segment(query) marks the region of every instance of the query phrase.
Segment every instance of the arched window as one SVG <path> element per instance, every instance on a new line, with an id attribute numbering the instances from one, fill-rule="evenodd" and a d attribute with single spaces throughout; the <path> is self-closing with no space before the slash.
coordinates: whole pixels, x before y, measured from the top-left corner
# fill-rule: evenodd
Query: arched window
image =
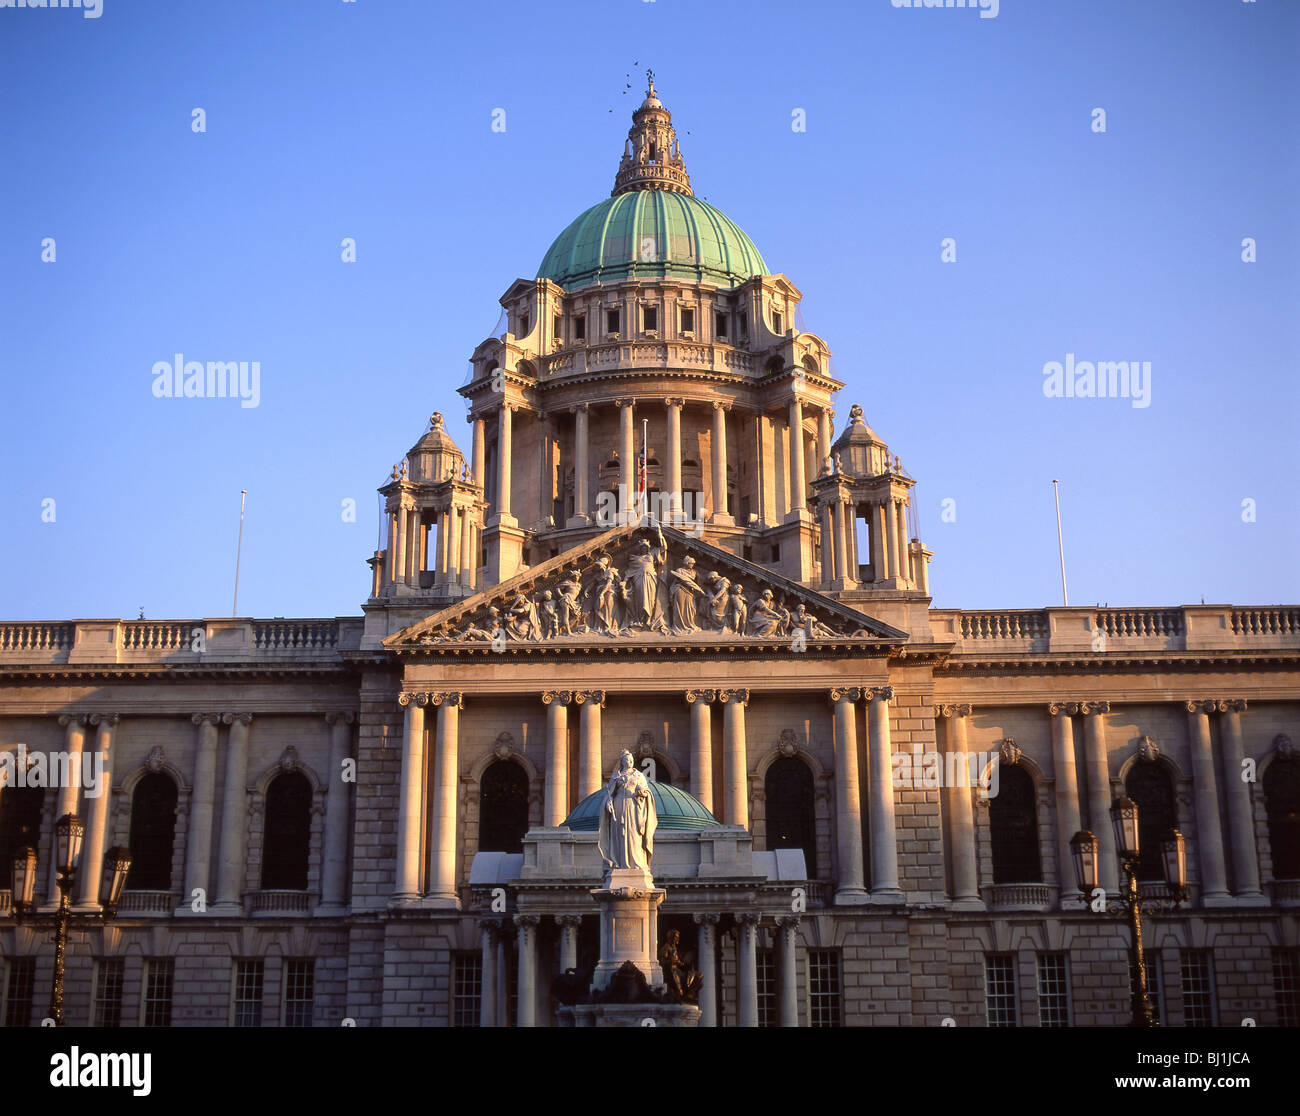
<path id="1" fill-rule="evenodd" d="M 129 845 L 133 859 L 125 887 L 129 889 L 166 891 L 171 888 L 172 870 L 178 789 L 173 779 L 163 772 L 152 772 L 143 776 L 135 786 L 132 798 Z"/>
<path id="2" fill-rule="evenodd" d="M 1139 835 L 1138 879 L 1144 881 L 1160 881 L 1164 879 L 1162 843 L 1167 831 L 1178 824 L 1173 784 L 1167 769 L 1159 763 L 1139 762 L 1131 768 L 1125 782 L 1126 794 L 1138 805 Z"/>
<path id="3" fill-rule="evenodd" d="M 42 807 L 44 798 L 44 787 L 8 787 L 0 791 L 0 889 L 7 889 L 11 884 L 10 876 L 13 858 L 19 849 L 28 846 L 39 852 Z"/>
<path id="4" fill-rule="evenodd" d="M 262 888 L 268 890 L 306 890 L 308 885 L 312 792 L 311 784 L 301 772 L 282 772 L 272 780 L 266 792 L 264 837 L 262 855 Z"/>
<path id="5" fill-rule="evenodd" d="M 1300 759 L 1274 759 L 1265 772 L 1263 782 L 1274 878 L 1280 880 L 1300 879 Z"/>
<path id="6" fill-rule="evenodd" d="M 1023 767 L 999 764 L 997 794 L 989 798 L 989 818 L 993 865 L 993 883 L 1000 884 L 1043 882 L 1036 815 L 1036 791 L 1032 779 Z"/>
<path id="7" fill-rule="evenodd" d="M 480 781 L 479 851 L 522 853 L 522 840 L 529 827 L 528 815 L 529 781 L 526 773 L 520 765 L 508 760 L 494 761 L 485 771 Z"/>
<path id="8" fill-rule="evenodd" d="M 804 762 L 795 757 L 784 757 L 773 762 L 767 770 L 765 778 L 766 834 L 768 850 L 794 848 L 803 849 L 808 878 L 817 879 L 816 856 L 815 802 L 812 772 Z"/>

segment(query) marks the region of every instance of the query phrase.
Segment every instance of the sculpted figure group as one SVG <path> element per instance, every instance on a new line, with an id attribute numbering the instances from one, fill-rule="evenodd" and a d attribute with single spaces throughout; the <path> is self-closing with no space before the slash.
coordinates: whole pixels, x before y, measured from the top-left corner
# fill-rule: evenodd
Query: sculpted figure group
<path id="1" fill-rule="evenodd" d="M 689 635 L 699 633 L 766 638 L 787 638 L 802 630 L 806 638 L 823 638 L 838 634 L 810 613 L 801 601 L 791 611 L 782 595 L 765 588 L 753 602 L 746 598 L 744 586 L 714 571 L 703 578 L 697 570 L 694 556 L 687 554 L 673 569 L 663 533 L 656 527 L 654 536 L 642 536 L 634 543 L 622 574 L 614 567 L 608 555 L 601 554 L 585 579 L 576 566 L 563 571 L 560 582 L 529 595 L 519 589 L 503 603 L 504 612 L 491 605 L 483 615 L 451 632 L 423 637 L 423 642 L 510 640 L 536 643 L 562 636 L 593 634 L 618 637 L 642 633 Z"/>

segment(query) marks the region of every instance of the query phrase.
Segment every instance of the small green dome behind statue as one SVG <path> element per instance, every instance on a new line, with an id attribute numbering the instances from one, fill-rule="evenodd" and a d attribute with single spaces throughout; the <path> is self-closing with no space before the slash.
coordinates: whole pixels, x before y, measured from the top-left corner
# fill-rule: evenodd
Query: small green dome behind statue
<path id="1" fill-rule="evenodd" d="M 636 278 L 649 279 L 671 277 L 694 282 L 710 282 L 729 289 L 768 271 L 758 248 L 738 226 L 717 209 L 689 194 L 659 189 L 640 189 L 614 195 L 584 212 L 557 237 L 539 266 L 538 277 L 552 280 L 567 290 Z"/>
<path id="2" fill-rule="evenodd" d="M 649 786 L 656 810 L 659 831 L 690 831 L 715 827 L 721 824 L 698 800 L 688 793 L 669 784 L 650 781 Z M 606 793 L 603 789 L 584 798 L 563 822 L 564 826 L 575 832 L 596 832 L 599 827 L 600 813 Z"/>

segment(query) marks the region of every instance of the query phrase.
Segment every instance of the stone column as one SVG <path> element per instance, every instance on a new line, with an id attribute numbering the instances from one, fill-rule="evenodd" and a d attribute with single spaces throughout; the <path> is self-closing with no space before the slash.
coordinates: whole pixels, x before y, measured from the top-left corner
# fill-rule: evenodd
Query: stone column
<path id="1" fill-rule="evenodd" d="M 496 934 L 496 976 L 495 985 L 497 1026 L 508 1027 L 510 1022 L 508 951 L 509 946 L 507 929 L 503 921 Z"/>
<path id="2" fill-rule="evenodd" d="M 726 824 L 748 827 L 748 783 L 745 709 L 750 696 L 747 689 L 719 691 L 719 700 L 724 703 L 724 742 Z"/>
<path id="3" fill-rule="evenodd" d="M 1261 901 L 1264 897 L 1260 885 L 1258 860 L 1253 829 L 1253 820 L 1249 788 L 1243 777 L 1244 746 L 1240 718 L 1247 706 L 1245 698 L 1218 702 L 1222 713 L 1222 737 L 1225 768 L 1227 809 L 1232 853 L 1234 893 L 1240 898 Z"/>
<path id="4" fill-rule="evenodd" d="M 450 524 L 450 513 L 446 509 L 437 513 L 436 555 L 434 565 L 434 582 L 440 589 L 448 584 L 448 563 Z"/>
<path id="5" fill-rule="evenodd" d="M 669 506 L 666 513 L 661 502 L 661 517 L 671 524 L 680 523 L 680 511 L 682 507 L 681 440 L 681 416 L 685 401 L 681 398 L 668 398 L 666 402 L 667 412 L 667 470 L 666 474 Z"/>
<path id="6" fill-rule="evenodd" d="M 717 1027 L 718 990 L 716 984 L 717 971 L 716 960 L 716 928 L 720 916 L 712 913 L 696 913 L 693 917 L 698 927 L 698 964 L 702 974 L 699 999 L 700 1017 L 698 1025 L 702 1027 Z"/>
<path id="7" fill-rule="evenodd" d="M 498 1026 L 496 1011 L 496 963 L 497 949 L 495 940 L 500 925 L 493 920 L 485 919 L 480 921 L 481 955 L 480 1016 L 480 1027 L 484 1028 Z"/>
<path id="8" fill-rule="evenodd" d="M 317 912 L 323 914 L 343 913 L 346 904 L 348 835 L 350 827 L 351 782 L 344 781 L 344 764 L 350 758 L 353 714 L 349 712 L 327 714 L 325 719 L 330 728 L 330 759 L 325 781 L 327 788 L 325 810 L 324 854 L 321 902 Z"/>
<path id="9" fill-rule="evenodd" d="M 797 395 L 791 399 L 789 406 L 789 472 L 791 512 L 801 512 L 805 509 L 806 487 L 802 417 L 802 403 Z"/>
<path id="10" fill-rule="evenodd" d="M 780 975 L 781 983 L 779 1005 L 779 1026 L 793 1028 L 798 1026 L 797 977 L 797 931 L 800 920 L 797 915 L 787 915 L 777 918 L 778 934 L 780 945 Z"/>
<path id="11" fill-rule="evenodd" d="M 1052 722 L 1052 741 L 1057 829 L 1059 891 L 1060 903 L 1063 907 L 1067 898 L 1076 895 L 1077 881 L 1070 841 L 1081 828 L 1072 714 L 1078 711 L 1078 704 L 1049 703 L 1048 712 Z"/>
<path id="12" fill-rule="evenodd" d="M 752 913 L 743 913 L 736 916 L 739 945 L 739 960 L 738 1021 L 740 1027 L 758 1027 L 758 1015 L 757 959 L 756 955 L 758 914 Z"/>
<path id="13" fill-rule="evenodd" d="M 395 512 L 389 512 L 388 517 L 389 522 L 388 527 L 386 563 L 386 581 L 390 584 L 395 584 L 398 579 L 399 533 L 399 515 Z"/>
<path id="14" fill-rule="evenodd" d="M 838 876 L 834 902 L 838 905 L 860 904 L 867 901 L 868 895 L 865 884 L 862 839 L 856 719 L 856 703 L 863 694 L 858 688 L 837 689 L 829 692 L 834 711 L 834 748 L 835 760 L 834 781 L 836 793 L 836 833 Z"/>
<path id="15" fill-rule="evenodd" d="M 579 522 L 570 522 L 570 526 L 581 525 L 589 522 L 589 506 L 588 485 L 590 473 L 589 434 L 589 405 L 582 402 L 571 409 L 575 416 L 575 438 L 574 519 Z"/>
<path id="16" fill-rule="evenodd" d="M 1228 898 L 1214 756 L 1212 750 L 1209 721 L 1209 714 L 1217 705 L 1212 701 L 1187 701 L 1187 706 L 1197 832 L 1198 857 L 1201 871 L 1201 903 L 1222 905 Z"/>
<path id="17" fill-rule="evenodd" d="M 457 799 L 459 787 L 459 711 L 462 706 L 462 695 L 458 692 L 430 694 L 431 701 L 437 709 L 436 744 L 433 797 L 430 812 L 432 843 L 430 862 L 430 897 L 442 905 L 459 906 L 456 884 Z"/>
<path id="18" fill-rule="evenodd" d="M 616 404 L 620 410 L 620 427 L 619 480 L 620 488 L 618 508 L 619 512 L 618 523 L 631 522 L 635 517 L 633 506 L 636 498 L 634 465 L 635 459 L 633 420 L 633 400 L 617 400 Z"/>
<path id="19" fill-rule="evenodd" d="M 536 1023 L 536 929 L 541 918 L 534 914 L 515 914 L 514 919 L 517 929 L 518 969 L 517 1027 L 534 1027 Z"/>
<path id="20" fill-rule="evenodd" d="M 406 712 L 402 755 L 397 843 L 397 861 L 393 899 L 397 901 L 414 901 L 420 898 L 422 889 L 421 870 L 421 844 L 422 810 L 425 762 L 425 708 L 430 696 L 425 693 L 402 692 L 397 699 Z"/>
<path id="21" fill-rule="evenodd" d="M 470 415 L 466 420 L 471 424 L 472 432 L 471 468 L 472 472 L 471 482 L 482 487 L 484 483 L 485 459 L 485 424 L 482 416 Z"/>
<path id="22" fill-rule="evenodd" d="M 836 553 L 835 565 L 837 578 L 843 581 L 849 578 L 852 574 L 848 567 L 847 554 L 846 515 L 846 503 L 842 500 L 837 500 L 834 506 L 834 518 Z"/>
<path id="23" fill-rule="evenodd" d="M 86 829 L 77 881 L 78 898 L 74 909 L 98 911 L 104 853 L 106 848 L 112 785 L 112 740 L 119 717 L 115 714 L 91 714 L 88 722 L 97 728 L 96 752 L 102 765 L 98 786 L 100 791 L 94 798 L 86 796 Z M 0 866 L 1 871 L 10 866 Z"/>
<path id="24" fill-rule="evenodd" d="M 847 518 L 845 525 L 848 571 L 848 576 L 856 582 L 860 576 L 857 534 L 857 511 L 856 506 L 850 498 L 844 505 Z"/>
<path id="25" fill-rule="evenodd" d="M 475 532 L 470 507 L 461 506 L 461 522 L 459 577 L 461 587 L 468 592 L 472 590 L 474 569 L 477 564 L 473 545 Z"/>
<path id="26" fill-rule="evenodd" d="M 510 504 L 512 446 L 512 406 L 503 401 L 498 413 L 498 447 L 497 478 L 498 482 L 497 501 L 497 521 L 511 518 Z"/>
<path id="27" fill-rule="evenodd" d="M 543 703 L 547 706 L 548 721 L 547 742 L 547 766 L 545 776 L 545 800 L 543 824 L 548 827 L 560 827 L 568 813 L 568 771 L 567 708 L 573 696 L 570 691 L 545 691 L 542 696 Z"/>
<path id="28" fill-rule="evenodd" d="M 889 549 L 887 543 L 886 515 L 884 505 L 874 505 L 871 510 L 872 522 L 871 540 L 872 544 L 873 566 L 876 581 L 882 581 L 890 576 L 890 563 L 888 557 Z"/>
<path id="29" fill-rule="evenodd" d="M 873 876 L 872 881 L 872 900 L 890 903 L 903 902 L 904 896 L 898 879 L 897 845 L 892 777 L 892 755 L 888 703 L 895 696 L 891 686 L 870 689 L 869 720 L 870 783 L 872 798 L 870 824 Z"/>
<path id="30" fill-rule="evenodd" d="M 1103 717 L 1110 707 L 1106 700 L 1080 703 L 1080 709 L 1085 715 L 1085 759 L 1087 774 L 1090 827 L 1099 840 L 1099 884 L 1109 896 L 1117 896 L 1119 887 L 1117 853 L 1109 810 L 1113 800 Z"/>
<path id="31" fill-rule="evenodd" d="M 447 512 L 447 521 L 449 529 L 449 536 L 445 561 L 446 567 L 445 579 L 447 584 L 453 587 L 459 584 L 461 575 L 460 566 L 461 541 L 463 528 L 463 521 L 459 507 L 453 504 Z"/>
<path id="32" fill-rule="evenodd" d="M 416 544 L 416 565 L 417 575 L 414 583 L 419 586 L 418 572 L 428 571 L 429 567 L 429 550 L 428 543 L 429 527 L 427 522 L 421 516 L 416 519 L 417 526 L 418 540 Z"/>
<path id="33" fill-rule="evenodd" d="M 832 455 L 832 412 L 830 408 L 824 407 L 819 410 L 818 429 L 818 451 L 819 465 Z"/>
<path id="34" fill-rule="evenodd" d="M 834 519 L 833 504 L 824 501 L 819 504 L 818 512 L 820 532 L 822 576 L 823 584 L 829 587 L 834 580 L 836 557 L 835 552 L 833 523 Z"/>
<path id="35" fill-rule="evenodd" d="M 713 402 L 712 454 L 712 522 L 730 524 L 734 521 L 728 510 L 727 451 L 725 419 L 727 407 L 723 403 Z"/>
<path id="36" fill-rule="evenodd" d="M 572 969 L 576 970 L 578 965 L 578 935 L 582 916 L 571 914 L 555 916 L 555 920 L 560 929 L 559 958 L 559 971 L 561 975 Z"/>
<path id="37" fill-rule="evenodd" d="M 717 692 L 713 690 L 690 690 L 684 695 L 691 709 L 691 794 L 713 813 L 713 758 L 711 734 L 711 703 L 717 699 Z"/>
<path id="38" fill-rule="evenodd" d="M 587 691 L 574 694 L 575 701 L 580 705 L 580 730 L 578 775 L 579 781 L 576 796 L 578 801 L 602 789 L 604 783 L 602 737 L 602 711 L 605 700 L 605 691 Z"/>
<path id="39" fill-rule="evenodd" d="M 898 554 L 899 575 L 902 579 L 910 581 L 912 577 L 910 567 L 909 541 L 908 537 L 906 504 L 905 500 L 897 500 L 896 505 L 898 520 L 897 532 L 899 549 Z"/>
<path id="40" fill-rule="evenodd" d="M 945 765 L 958 778 L 946 780 L 941 794 L 952 844 L 952 897 L 954 909 L 983 909 L 979 891 L 971 796 L 966 721 L 972 710 L 970 704 L 950 704 L 935 707 L 936 718 L 944 719 L 946 726 L 945 740 L 947 753 L 954 757 L 950 762 L 945 759 Z"/>
<path id="41" fill-rule="evenodd" d="M 408 579 L 407 574 L 408 523 L 407 509 L 399 507 L 395 517 L 397 527 L 395 581 L 400 584 L 406 584 Z"/>
<path id="42" fill-rule="evenodd" d="M 195 759 L 189 821 L 187 829 L 186 850 L 185 894 L 182 898 L 181 910 L 190 913 L 195 890 L 201 890 L 205 907 L 211 885 L 211 851 L 216 788 L 216 769 L 219 714 L 193 714 L 190 721 L 199 727 Z"/>
<path id="43" fill-rule="evenodd" d="M 217 897 L 211 911 L 212 915 L 235 916 L 242 914 L 243 906 L 242 890 L 245 865 L 245 851 L 248 810 L 247 768 L 249 732 L 252 717 L 250 713 L 227 714 L 221 719 L 229 725 L 219 848 Z"/>

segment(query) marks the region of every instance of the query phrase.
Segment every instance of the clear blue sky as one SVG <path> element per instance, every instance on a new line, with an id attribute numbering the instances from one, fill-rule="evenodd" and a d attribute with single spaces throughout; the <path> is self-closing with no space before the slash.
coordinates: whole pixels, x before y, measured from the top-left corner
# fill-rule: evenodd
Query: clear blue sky
<path id="1" fill-rule="evenodd" d="M 1300 314 L 1296 134 L 1300 5 L 1290 0 L 1002 1 L 997 19 L 962 10 L 896 10 L 888 0 L 793 4 L 751 0 L 596 0 L 491 4 L 106 0 L 98 20 L 74 10 L 0 10 L 0 361 L 3 367 L 0 619 L 224 616 L 230 611 L 240 488 L 249 490 L 239 612 L 256 616 L 358 614 L 376 536 L 376 489 L 438 408 L 467 448 L 461 385 L 470 353 L 497 322 L 497 298 L 517 276 L 531 277 L 551 240 L 579 212 L 607 195 L 647 63 L 674 118 L 696 191 L 729 214 L 804 293 L 803 322 L 831 345 L 842 381 L 837 433 L 855 400 L 915 477 L 936 607 L 1036 607 L 1061 603 L 1051 479 L 1060 478 L 1072 603 L 1296 602 Z M 152 366 L 180 351 L 190 359 L 260 361 L 261 404 L 154 398 Z M 1044 397 L 1043 365 L 1076 359 L 1151 361 L 1151 402 Z M 358 262 L 340 262 L 342 238 L 356 237 Z M 940 262 L 942 238 L 956 238 L 957 262 Z M 1256 238 L 1258 262 L 1241 262 L 1242 238 Z M 207 133 L 191 131 L 193 108 L 206 110 Z M 41 262 L 44 237 L 56 239 L 56 263 Z M 1091 130 L 1096 107 L 1107 111 L 1105 135 Z M 506 109 L 506 132 L 491 130 L 493 109 Z M 807 132 L 791 130 L 794 109 L 806 110 Z"/>

